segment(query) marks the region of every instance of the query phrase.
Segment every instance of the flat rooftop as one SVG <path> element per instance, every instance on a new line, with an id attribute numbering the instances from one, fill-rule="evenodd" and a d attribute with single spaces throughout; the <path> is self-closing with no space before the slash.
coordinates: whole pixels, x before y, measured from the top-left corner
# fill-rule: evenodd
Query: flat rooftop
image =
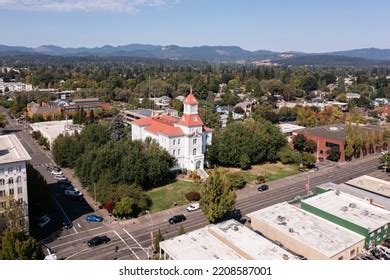
<path id="1" fill-rule="evenodd" d="M 296 257 L 238 222 L 234 220 L 230 220 L 214 225 L 209 225 L 201 229 L 161 242 L 160 247 L 171 257 L 178 260 L 213 260 L 217 259 L 224 260 L 233 260 L 237 259 L 244 260 L 289 260 L 296 259 Z"/>
<path id="2" fill-rule="evenodd" d="M 338 217 L 355 224 L 367 229 L 371 232 L 389 223 L 390 221 L 390 211 L 372 205 L 364 200 L 343 192 L 332 190 L 301 201 L 307 204 Z"/>
<path id="3" fill-rule="evenodd" d="M 346 131 L 347 125 L 345 124 L 330 124 L 332 125 L 327 125 L 318 127 L 301 129 L 295 132 L 300 133 L 328 139 L 332 139 L 340 141 L 345 141 L 346 135 Z M 372 125 L 359 125 L 360 130 L 364 133 L 365 132 L 369 132 L 373 131 L 376 132 L 380 132 L 384 129 L 383 128 L 378 126 Z"/>
<path id="4" fill-rule="evenodd" d="M 71 134 L 76 130 L 81 131 L 82 127 L 83 126 L 77 125 L 73 125 L 73 120 L 65 120 L 61 121 L 54 121 L 42 122 L 30 124 L 31 128 L 35 131 L 39 131 L 51 140 L 53 140 L 59 136 L 61 134 L 68 132 Z"/>
<path id="5" fill-rule="evenodd" d="M 259 220 L 280 231 L 294 239 L 311 247 L 329 257 L 332 257 L 363 240 L 365 240 L 363 236 L 355 233 L 344 228 L 312 214 L 299 208 L 284 202 L 260 210 L 246 215 L 253 220 Z"/>
<path id="6" fill-rule="evenodd" d="M 374 193 L 390 198 L 390 182 L 373 177 L 366 175 L 351 179 L 345 183 L 354 187 L 368 191 Z"/>
<path id="7" fill-rule="evenodd" d="M 19 140 L 14 134 L 9 134 L 11 135 L 4 135 L 0 136 L 0 164 L 10 163 L 14 162 L 25 161 L 31 160 L 31 158 Z"/>
<path id="8" fill-rule="evenodd" d="M 342 192 L 347 193 L 351 195 L 367 201 L 372 200 L 372 204 L 383 208 L 387 210 L 390 210 L 390 199 L 375 193 L 369 192 L 363 189 L 356 188 L 349 185 L 343 183 L 341 184 L 337 184 L 329 182 L 316 186 L 323 189 L 329 189 L 338 190 Z"/>

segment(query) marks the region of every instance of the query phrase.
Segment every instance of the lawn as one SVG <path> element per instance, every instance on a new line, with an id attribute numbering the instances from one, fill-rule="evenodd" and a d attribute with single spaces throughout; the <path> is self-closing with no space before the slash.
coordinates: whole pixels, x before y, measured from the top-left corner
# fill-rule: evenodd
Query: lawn
<path id="1" fill-rule="evenodd" d="M 269 163 L 258 165 L 254 165 L 250 170 L 244 171 L 240 171 L 240 169 L 231 168 L 227 169 L 232 172 L 240 172 L 244 177 L 245 181 L 250 183 L 255 181 L 257 176 L 260 175 L 265 176 L 266 181 L 271 181 L 283 178 L 289 176 L 294 175 L 300 173 L 298 165 L 286 165 L 279 163 Z"/>
<path id="2" fill-rule="evenodd" d="M 168 209 L 172 207 L 176 204 L 177 205 L 181 205 L 189 203 L 185 197 L 185 194 L 190 191 L 196 191 L 200 193 L 201 185 L 195 183 L 191 181 L 176 181 L 176 182 L 169 184 L 165 186 L 148 191 L 147 193 L 152 200 L 153 204 L 150 210 L 151 213 L 157 212 Z"/>

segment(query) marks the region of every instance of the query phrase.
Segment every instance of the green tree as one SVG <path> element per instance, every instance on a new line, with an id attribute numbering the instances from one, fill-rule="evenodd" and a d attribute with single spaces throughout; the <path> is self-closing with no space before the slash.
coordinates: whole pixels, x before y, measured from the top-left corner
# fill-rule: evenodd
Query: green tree
<path id="1" fill-rule="evenodd" d="M 225 175 L 228 177 L 229 182 L 230 182 L 233 189 L 241 189 L 246 186 L 246 182 L 245 180 L 242 172 L 230 172 Z"/>
<path id="2" fill-rule="evenodd" d="M 293 139 L 293 145 L 294 149 L 300 152 L 303 152 L 305 149 L 306 144 L 307 140 L 307 138 L 302 134 L 297 134 Z"/>
<path id="3" fill-rule="evenodd" d="M 110 125 L 109 130 L 111 135 L 111 139 L 115 141 L 117 141 L 126 138 L 126 129 L 122 115 L 119 114 L 113 118 Z"/>
<path id="4" fill-rule="evenodd" d="M 11 230 L 7 230 L 2 238 L 2 248 L 1 252 L 0 259 L 9 260 L 42 260 L 44 257 L 43 253 L 38 243 L 34 238 L 26 236 L 23 232 Z"/>
<path id="5" fill-rule="evenodd" d="M 83 152 L 83 145 L 80 141 L 79 137 L 77 136 L 59 135 L 53 143 L 52 148 L 52 154 L 55 162 L 59 165 L 63 167 L 74 167 L 76 162 L 80 157 Z"/>
<path id="6" fill-rule="evenodd" d="M 234 208 L 236 197 L 226 173 L 223 169 L 218 168 L 212 171 L 208 178 L 206 183 L 203 187 L 201 193 L 201 198 L 200 202 L 201 208 L 205 215 L 207 219 L 211 222 L 215 222 L 223 218 L 227 214 L 233 210 Z"/>
<path id="7" fill-rule="evenodd" d="M 307 107 L 302 107 L 304 108 L 299 108 L 297 112 L 297 121 L 298 125 L 304 126 L 307 127 L 314 127 L 317 125 L 318 121 L 317 115 L 316 114 L 312 109 Z"/>
<path id="8" fill-rule="evenodd" d="M 250 157 L 246 154 L 242 154 L 240 157 L 239 162 L 240 168 L 243 170 L 247 170 L 251 168 L 251 161 Z"/>
<path id="9" fill-rule="evenodd" d="M 154 238 L 153 244 L 154 252 L 158 252 L 160 249 L 160 242 L 164 241 L 164 236 L 162 234 L 160 228 Z"/>
<path id="10" fill-rule="evenodd" d="M 337 162 L 340 158 L 340 150 L 338 146 L 332 146 L 327 152 L 328 156 L 327 159 L 332 161 L 336 161 Z"/>
<path id="11" fill-rule="evenodd" d="M 123 197 L 120 201 L 116 203 L 114 208 L 113 211 L 113 215 L 117 217 L 124 218 L 130 217 L 133 213 L 133 207 L 135 204 L 134 200 L 129 197 Z"/>
<path id="12" fill-rule="evenodd" d="M 287 147 L 283 147 L 278 153 L 278 157 L 280 161 L 284 164 L 297 164 L 301 162 L 301 156 L 299 152 L 294 151 L 290 148 L 286 146 Z"/>

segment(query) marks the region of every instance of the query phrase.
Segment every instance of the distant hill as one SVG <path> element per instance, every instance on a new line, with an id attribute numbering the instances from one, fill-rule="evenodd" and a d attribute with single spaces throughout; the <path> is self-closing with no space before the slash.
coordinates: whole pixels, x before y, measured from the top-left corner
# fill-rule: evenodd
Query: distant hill
<path id="1" fill-rule="evenodd" d="M 328 53 L 332 55 L 337 55 L 351 57 L 355 57 L 368 59 L 381 60 L 390 60 L 390 49 L 367 48 L 366 48 L 362 49 L 359 49 L 343 51 L 339 51 Z"/>
<path id="2" fill-rule="evenodd" d="M 178 60 L 193 60 L 213 62 L 227 62 L 231 63 L 244 62 L 250 62 L 268 60 L 274 63 L 292 65 L 339 65 L 354 66 L 389 65 L 390 59 L 390 49 L 383 49 L 371 48 L 313 54 L 292 51 L 290 52 L 275 52 L 267 50 L 249 51 L 236 46 L 213 46 L 183 47 L 172 45 L 165 46 L 145 44 L 130 44 L 121 46 L 115 46 L 106 45 L 101 47 L 89 48 L 84 47 L 76 48 L 67 48 L 51 45 L 43 45 L 36 48 L 32 48 L 20 46 L 12 46 L 0 45 L 0 56 L 23 54 L 40 54 L 52 56 L 81 56 L 85 57 L 90 56 L 100 56 L 133 57 Z"/>

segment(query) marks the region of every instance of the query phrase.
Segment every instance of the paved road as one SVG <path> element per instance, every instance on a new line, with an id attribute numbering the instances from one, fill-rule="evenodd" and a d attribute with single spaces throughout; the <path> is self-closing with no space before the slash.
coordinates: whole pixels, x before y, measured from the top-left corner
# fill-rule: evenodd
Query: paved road
<path id="1" fill-rule="evenodd" d="M 38 235 L 42 236 L 42 242 L 55 252 L 60 259 L 147 259 L 151 249 L 151 233 L 160 230 L 166 239 L 176 236 L 179 228 L 182 223 L 187 232 L 204 227 L 208 223 L 201 211 L 186 214 L 187 220 L 180 224 L 170 225 L 167 221 L 170 216 L 185 212 L 185 206 L 178 207 L 162 212 L 144 216 L 137 219 L 120 222 L 85 223 L 85 215 L 94 211 L 86 202 L 76 202 L 68 200 L 63 193 L 53 181 L 51 176 L 46 170 L 45 166 L 52 161 L 49 156 L 40 149 L 26 132 L 21 131 L 16 133 L 18 137 L 31 155 L 33 165 L 43 174 L 50 184 L 51 192 L 55 202 L 50 213 L 53 221 L 43 230 L 38 231 Z M 336 164 L 313 173 L 309 172 L 296 175 L 269 183 L 270 190 L 260 193 L 253 187 L 248 187 L 237 192 L 236 217 L 243 216 L 249 213 L 269 206 L 278 203 L 291 200 L 297 196 L 302 196 L 306 195 L 305 184 L 309 182 L 312 188 L 326 182 L 341 183 L 355 177 L 367 174 L 373 174 L 377 177 L 388 180 L 388 174 L 377 170 L 378 160 L 376 156 L 344 164 Z M 108 243 L 94 248 L 89 248 L 85 243 L 91 238 L 99 235 L 106 235 L 112 240 Z M 67 230 L 62 230 L 61 225 L 64 218 L 68 218 L 73 222 L 74 228 Z M 19 128 L 13 120 L 10 125 L 15 128 Z"/>

